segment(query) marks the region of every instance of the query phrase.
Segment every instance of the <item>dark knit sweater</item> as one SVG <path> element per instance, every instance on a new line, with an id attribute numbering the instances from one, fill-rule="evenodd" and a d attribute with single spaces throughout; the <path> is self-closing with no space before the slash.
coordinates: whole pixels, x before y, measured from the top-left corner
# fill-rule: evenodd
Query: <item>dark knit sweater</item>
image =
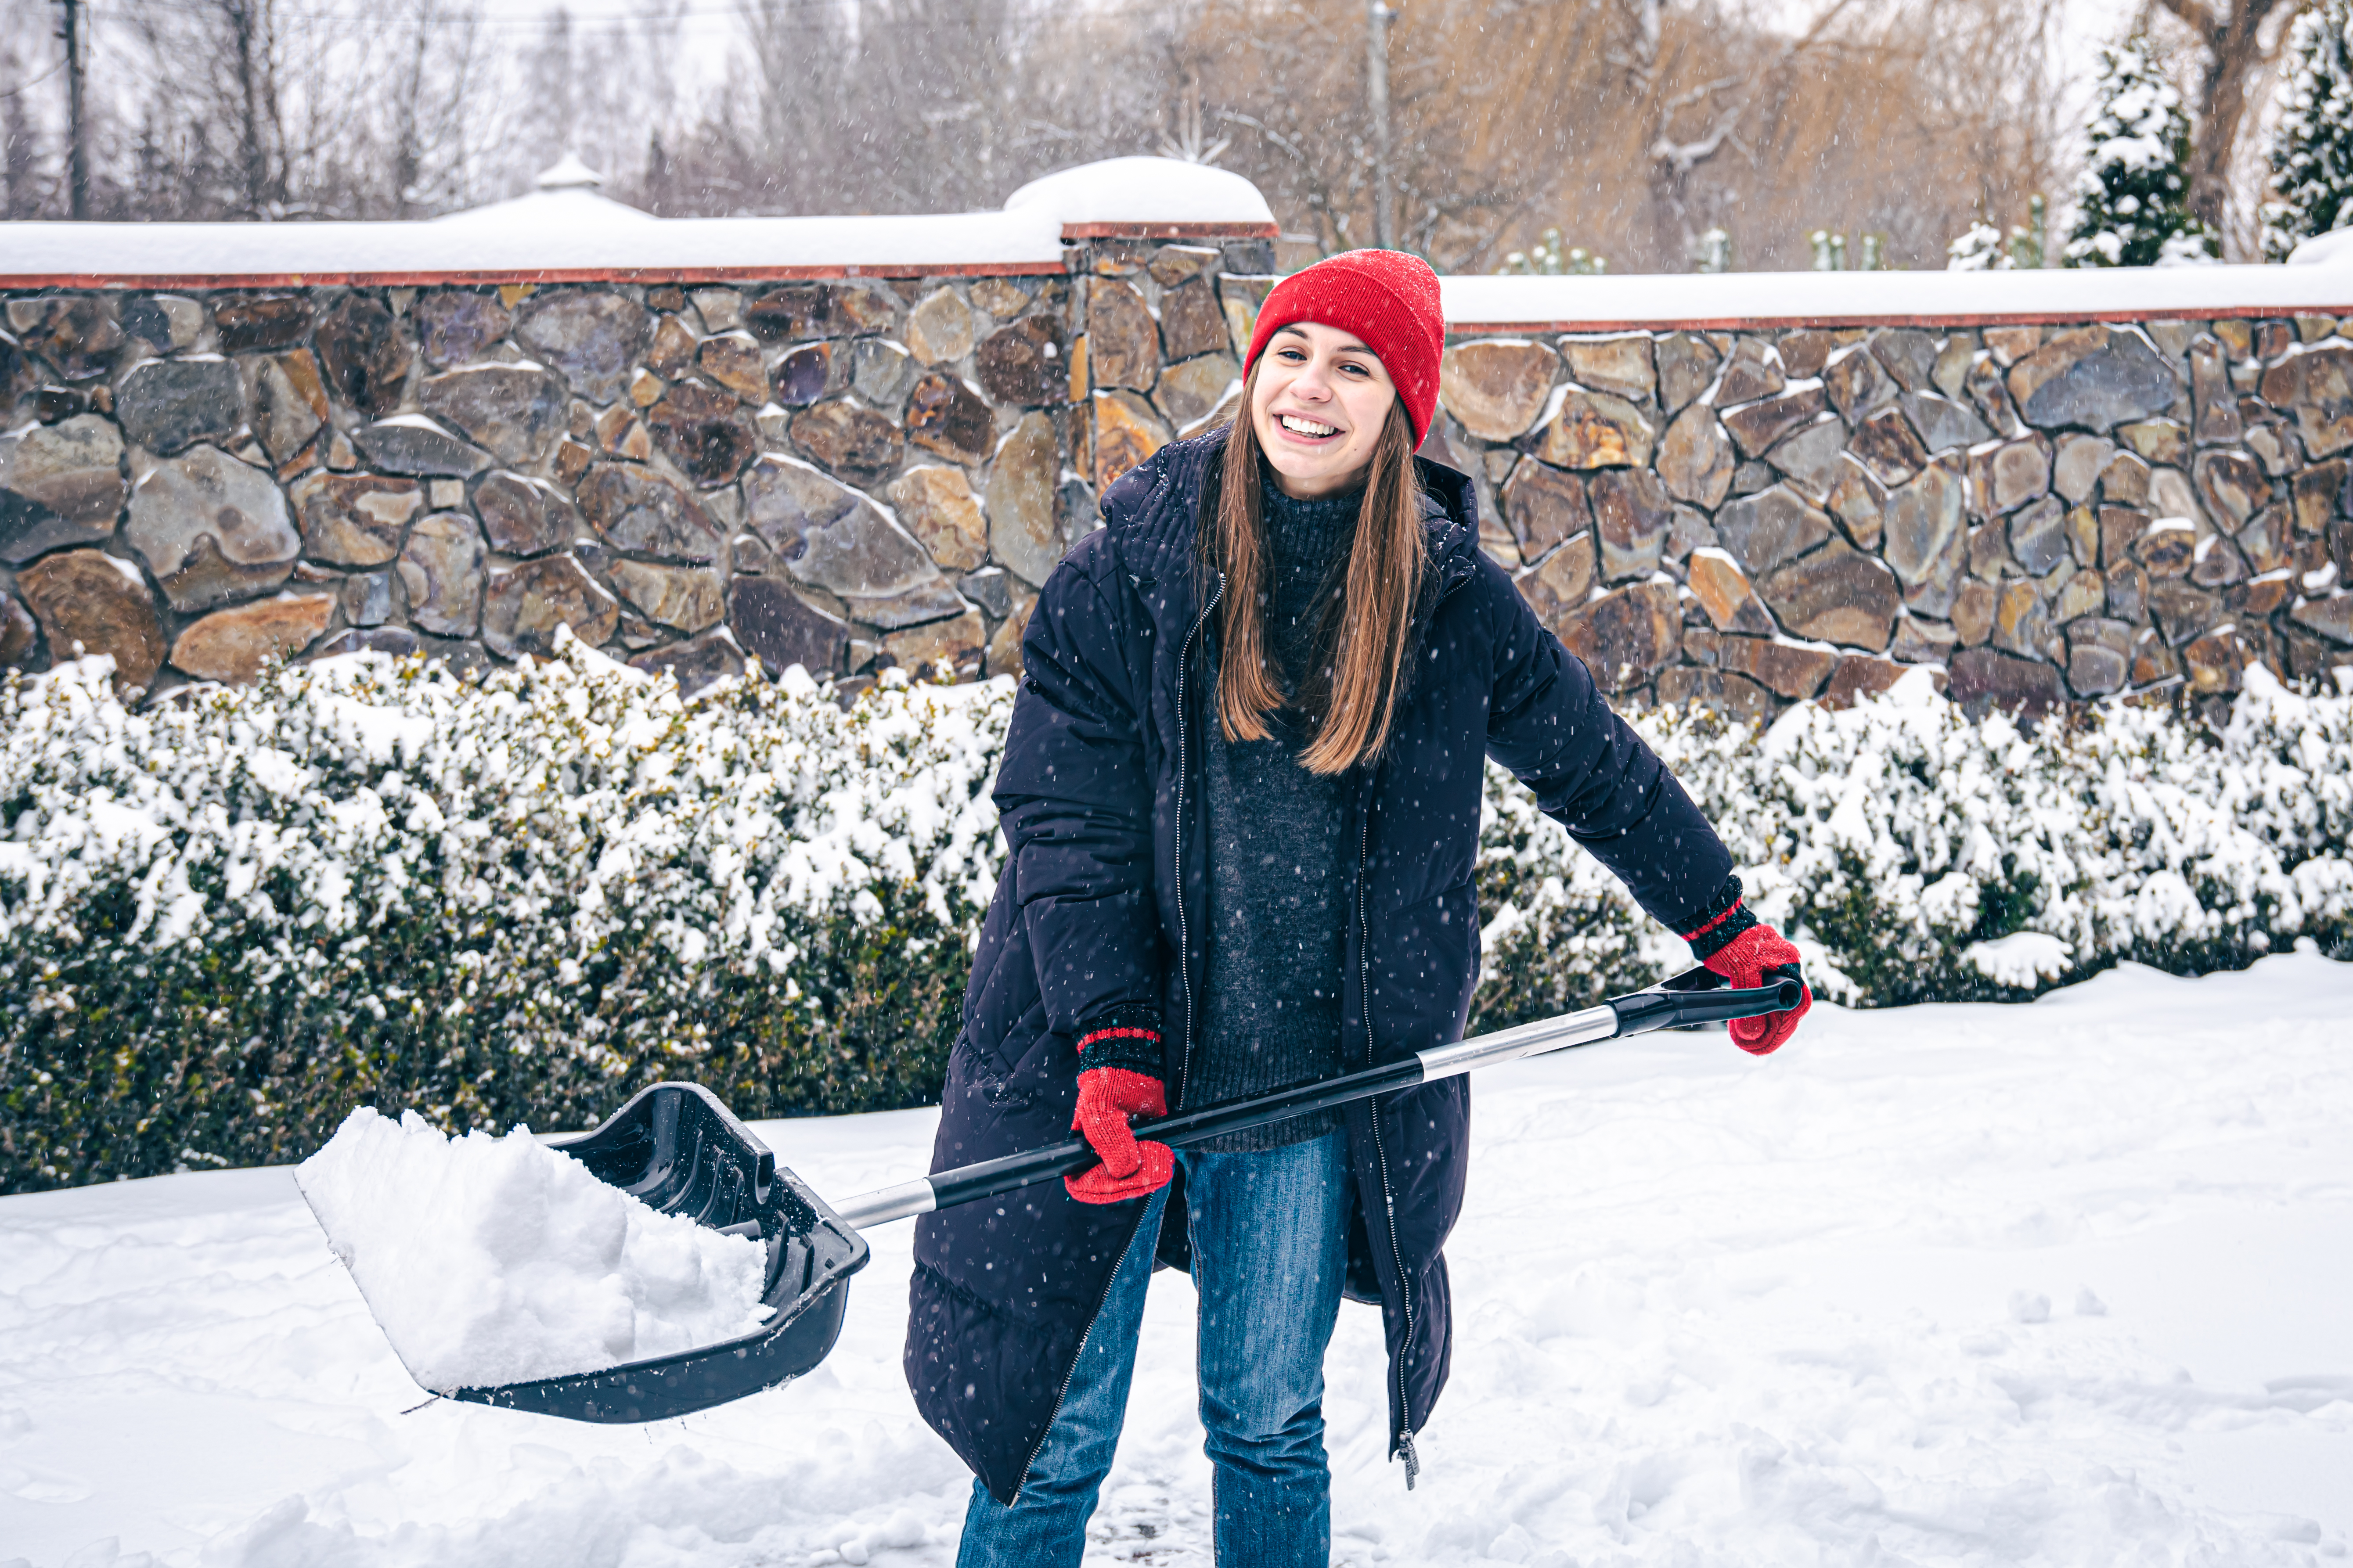
<path id="1" fill-rule="evenodd" d="M 1302 716 L 1287 709 L 1273 718 L 1268 741 L 1228 742 L 1214 717 L 1207 726 L 1202 798 L 1208 832 L 1210 935 L 1201 1028 L 1183 1096 L 1187 1109 L 1219 1103 L 1335 1076 L 1339 1072 L 1344 948 L 1345 787 L 1341 777 L 1312 774 L 1295 758 L 1310 737 Z M 1266 643 L 1282 685 L 1294 691 L 1310 667 L 1323 590 L 1337 593 L 1361 501 L 1361 491 L 1301 502 L 1283 496 L 1268 474 L 1261 477 L 1271 573 L 1264 604 Z M 1265 1150 L 1322 1135 L 1337 1125 L 1337 1111 L 1325 1110 L 1228 1135 L 1200 1146 L 1219 1152 Z"/>

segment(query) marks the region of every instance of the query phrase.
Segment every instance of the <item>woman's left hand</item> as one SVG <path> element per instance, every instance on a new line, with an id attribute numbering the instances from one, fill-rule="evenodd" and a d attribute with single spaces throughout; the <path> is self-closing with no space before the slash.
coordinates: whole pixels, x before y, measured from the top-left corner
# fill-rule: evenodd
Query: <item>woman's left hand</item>
<path id="1" fill-rule="evenodd" d="M 1803 985 L 1799 952 L 1773 928 L 1759 921 L 1740 931 L 1727 944 L 1703 961 L 1706 968 L 1725 977 L 1736 988 L 1755 988 L 1782 978 L 1798 978 L 1802 988 L 1795 1008 L 1733 1021 L 1728 1026 L 1735 1044 L 1753 1055 L 1767 1055 L 1789 1039 L 1811 1005 L 1810 990 Z"/>

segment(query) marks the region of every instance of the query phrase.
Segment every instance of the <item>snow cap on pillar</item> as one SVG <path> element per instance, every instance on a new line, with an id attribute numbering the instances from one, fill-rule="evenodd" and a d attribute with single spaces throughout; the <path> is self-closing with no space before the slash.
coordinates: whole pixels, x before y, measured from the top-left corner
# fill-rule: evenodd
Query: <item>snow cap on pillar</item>
<path id="1" fill-rule="evenodd" d="M 1404 252 L 1365 248 L 1332 257 L 1287 278 L 1271 290 L 1261 309 L 1244 369 L 1246 376 L 1278 330 L 1299 321 L 1313 321 L 1353 334 L 1373 351 L 1395 384 L 1419 447 L 1426 436 L 1436 409 L 1444 334 L 1439 278 L 1425 261 Z"/>

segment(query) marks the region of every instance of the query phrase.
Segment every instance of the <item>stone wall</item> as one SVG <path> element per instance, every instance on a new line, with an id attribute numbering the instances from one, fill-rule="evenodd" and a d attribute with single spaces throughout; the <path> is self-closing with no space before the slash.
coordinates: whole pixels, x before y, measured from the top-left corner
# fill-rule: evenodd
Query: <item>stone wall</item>
<path id="1" fill-rule="evenodd" d="M 1907 664 L 1943 666 L 1951 694 L 1969 703 L 2038 710 L 2136 689 L 2221 699 L 2256 660 L 2286 678 L 2312 678 L 2353 659 L 2353 550 L 2345 453 L 2353 447 L 2353 347 L 2326 315 L 2288 319 L 2037 326 L 1662 332 L 1455 342 L 1445 363 L 1444 458 L 1477 476 L 1491 506 L 1487 544 L 1569 645 L 1618 692 L 1764 714 L 1803 696 L 1837 700 L 1891 683 Z"/>
<path id="2" fill-rule="evenodd" d="M 115 655 L 121 682 L 148 691 L 248 677 L 267 660 L 364 648 L 430 652 L 463 665 L 546 651 L 558 624 L 630 663 L 699 683 L 757 658 L 849 678 L 946 658 L 968 675 L 1016 667 L 1019 627 L 1045 574 L 1093 517 L 1103 485 L 1166 440 L 1221 420 L 1272 258 L 1265 242 L 1096 238 L 1071 246 L 1063 275 L 849 278 L 732 286 L 635 284 L 5 293 L 0 365 L 0 662 L 36 669 L 76 648 Z M 1628 700 L 1705 700 L 1745 714 L 1885 686 L 1907 663 L 1940 666 L 1957 697 L 2032 708 L 2140 689 L 2222 698 L 2256 659 L 2294 679 L 2351 661 L 2353 349 L 2329 317 L 2101 325 L 1650 332 L 1454 340 L 1431 453 L 1479 481 L 1488 547 L 1565 639 Z"/>

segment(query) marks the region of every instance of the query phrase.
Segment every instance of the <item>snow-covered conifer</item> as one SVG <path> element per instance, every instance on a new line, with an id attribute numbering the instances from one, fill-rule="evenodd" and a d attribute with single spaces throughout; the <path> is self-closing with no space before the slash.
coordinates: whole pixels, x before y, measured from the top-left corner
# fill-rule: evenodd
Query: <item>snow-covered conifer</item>
<path id="1" fill-rule="evenodd" d="M 1947 270 L 1973 270 L 2010 269 L 2013 265 L 2012 258 L 2004 247 L 2000 229 L 1981 219 L 1973 223 L 1968 230 L 1947 246 Z"/>
<path id="2" fill-rule="evenodd" d="M 2282 116 L 2267 150 L 2277 199 L 2264 205 L 2263 244 L 2265 259 L 2283 260 L 2299 241 L 2353 222 L 2353 62 L 2348 62 L 2348 26 L 2353 26 L 2353 5 L 2347 0 L 2320 0 L 2319 5 L 2295 17 L 2290 28 Z"/>
<path id="3" fill-rule="evenodd" d="M 2189 210 L 2185 165 L 2189 149 L 2189 124 L 2179 94 L 2152 60 L 2145 40 L 2138 36 L 2104 50 L 2093 118 L 2087 129 L 2090 156 L 2077 188 L 2078 205 L 2064 251 L 2068 266 L 2147 266 L 2217 256 L 2216 237 Z"/>

